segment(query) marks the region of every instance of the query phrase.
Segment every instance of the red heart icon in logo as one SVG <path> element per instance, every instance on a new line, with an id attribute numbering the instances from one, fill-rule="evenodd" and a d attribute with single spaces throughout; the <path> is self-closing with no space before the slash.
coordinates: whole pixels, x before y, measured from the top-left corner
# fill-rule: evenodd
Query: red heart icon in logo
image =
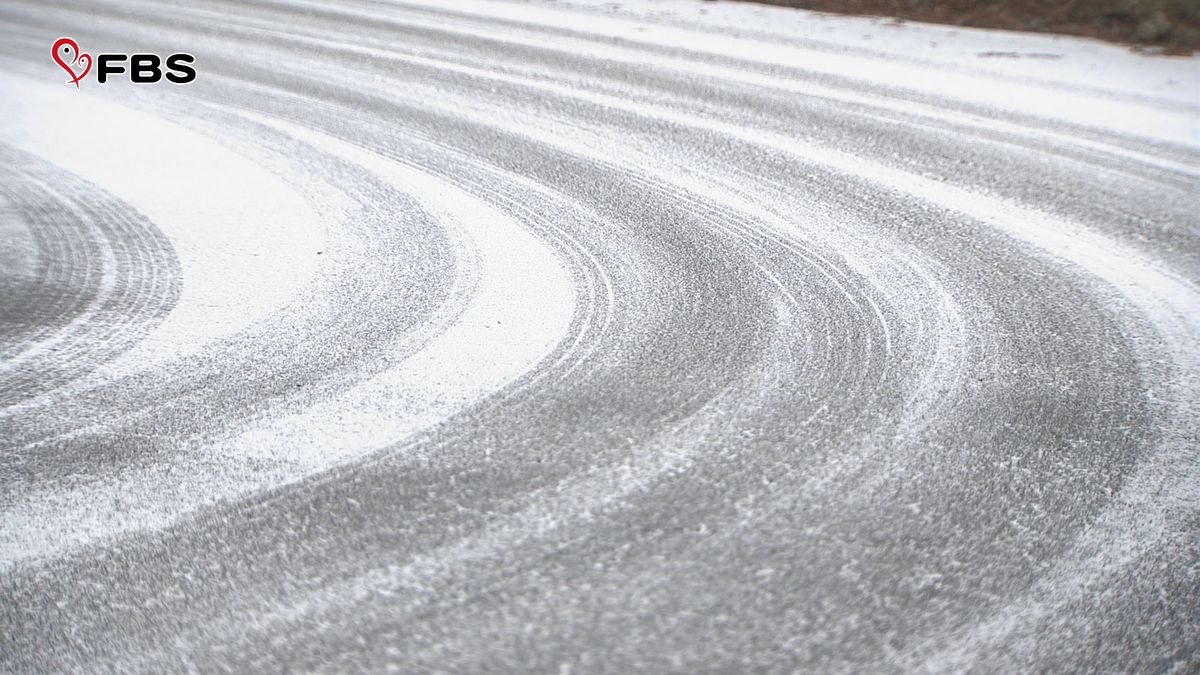
<path id="1" fill-rule="evenodd" d="M 76 41 L 68 37 L 61 37 L 54 44 L 52 48 L 52 56 L 55 62 L 71 76 L 67 83 L 73 83 L 79 89 L 79 81 L 87 75 L 92 65 L 92 58 L 89 54 L 80 52 Z M 76 73 L 71 64 L 81 64 L 82 72 Z M 69 62 L 63 57 L 71 57 Z"/>

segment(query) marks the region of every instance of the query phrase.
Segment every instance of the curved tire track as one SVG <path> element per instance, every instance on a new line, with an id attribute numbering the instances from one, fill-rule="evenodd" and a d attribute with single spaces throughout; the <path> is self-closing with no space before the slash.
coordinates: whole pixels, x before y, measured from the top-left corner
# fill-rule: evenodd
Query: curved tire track
<path id="1" fill-rule="evenodd" d="M 1196 664 L 1200 411 L 1199 107 L 1182 84 L 1200 78 L 1196 60 L 1153 59 L 1082 41 L 872 22 L 721 3 L 349 3 L 332 9 L 303 2 L 125 5 L 116 1 L 0 8 L 15 38 L 2 46 L 5 172 L 0 227 L 28 255 L 6 254 L 0 350 L 20 382 L 5 389 L 0 578 L 5 669 L 452 670 L 1186 670 Z M 39 50 L 47 34 L 71 34 L 85 44 L 196 52 L 203 76 L 192 86 L 154 90 L 115 85 L 70 92 L 47 85 Z M 197 189 L 175 193 L 155 177 L 177 164 Z M 979 58 L 994 51 L 1059 55 L 1046 63 Z M 112 127 L 104 142 L 86 136 L 88 118 Z"/>

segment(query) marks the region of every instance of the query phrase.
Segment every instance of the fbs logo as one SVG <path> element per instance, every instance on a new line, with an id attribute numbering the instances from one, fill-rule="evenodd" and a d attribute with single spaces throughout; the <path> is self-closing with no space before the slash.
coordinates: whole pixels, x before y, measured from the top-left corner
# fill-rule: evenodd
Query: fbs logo
<path id="1" fill-rule="evenodd" d="M 157 83 L 163 78 L 175 84 L 187 84 L 196 79 L 195 60 L 191 54 L 183 53 L 172 54 L 165 59 L 165 75 L 163 71 L 164 60 L 154 54 L 132 54 L 109 53 L 97 55 L 95 63 L 97 72 L 96 78 L 97 84 L 105 84 L 111 75 L 127 73 L 130 81 L 134 83 Z M 92 71 L 93 61 L 91 54 L 81 52 L 77 42 L 69 37 L 61 37 L 52 45 L 52 59 L 71 77 L 66 82 L 79 88 L 79 83 Z"/>

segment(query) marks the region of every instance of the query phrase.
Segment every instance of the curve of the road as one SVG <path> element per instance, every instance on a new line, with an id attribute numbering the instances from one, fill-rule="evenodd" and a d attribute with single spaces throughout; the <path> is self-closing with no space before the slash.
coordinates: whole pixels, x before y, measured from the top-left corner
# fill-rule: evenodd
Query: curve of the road
<path id="1" fill-rule="evenodd" d="M 1082 40 L 942 28 L 712 2 L 304 2 L 14 2 L 0 9 L 0 671 L 557 671 L 564 672 L 1098 670 L 1186 672 L 1200 664 L 1200 57 L 1163 58 Z M 193 52 L 200 75 L 192 85 L 65 84 L 47 49 L 62 34 L 90 51 Z"/>

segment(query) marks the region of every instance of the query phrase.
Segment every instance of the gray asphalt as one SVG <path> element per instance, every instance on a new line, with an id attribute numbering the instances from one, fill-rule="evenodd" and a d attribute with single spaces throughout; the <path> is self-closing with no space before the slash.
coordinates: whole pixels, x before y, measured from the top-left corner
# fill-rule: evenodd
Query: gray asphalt
<path id="1" fill-rule="evenodd" d="M 1102 126 L 936 91 L 944 73 L 1152 111 L 1195 124 L 1200 100 L 1059 81 L 1048 59 L 1044 78 L 905 60 L 875 43 L 788 36 L 783 10 L 682 2 L 669 11 L 533 4 L 446 6 L 355 1 L 336 8 L 288 2 L 12 2 L 0 6 L 0 73 L 22 87 L 46 87 L 163 120 L 261 167 L 324 223 L 319 250 L 289 237 L 228 252 L 272 264 L 275 249 L 312 265 L 270 306 L 231 329 L 139 367 L 142 346 L 198 293 L 191 269 L 267 298 L 219 249 L 194 248 L 138 204 L 153 187 L 77 171 L 10 117 L 0 147 L 0 494 L 0 670 L 11 672 L 586 672 L 1197 671 L 1200 660 L 1200 139 L 1173 138 L 1165 127 Z M 516 369 L 411 430 L 379 410 L 407 395 L 405 367 L 458 324 L 488 279 L 490 249 L 470 242 L 481 230 L 449 225 L 439 211 L 478 204 L 512 218 L 559 266 L 522 270 L 546 291 L 500 300 L 553 315 L 560 285 L 570 302 L 565 322 L 471 338 L 482 347 L 418 374 L 433 392 L 450 373 Z M 200 77 L 191 85 L 65 84 L 46 54 L 57 35 L 73 35 L 86 50 L 195 53 Z M 925 89 L 718 51 L 727 37 L 929 71 Z M 348 147 L 423 173 L 471 202 L 391 178 Z M 1146 77 L 1200 73 L 1193 62 L 1119 53 L 1115 62 L 1144 63 Z M 758 17 L 744 35 L 714 26 L 717 17 Z M 884 24 L 827 22 L 857 39 Z M 606 22 L 626 22 L 629 37 L 613 37 Z M 238 199 L 275 194 L 248 185 Z M 673 30 L 702 36 L 676 45 Z"/>

